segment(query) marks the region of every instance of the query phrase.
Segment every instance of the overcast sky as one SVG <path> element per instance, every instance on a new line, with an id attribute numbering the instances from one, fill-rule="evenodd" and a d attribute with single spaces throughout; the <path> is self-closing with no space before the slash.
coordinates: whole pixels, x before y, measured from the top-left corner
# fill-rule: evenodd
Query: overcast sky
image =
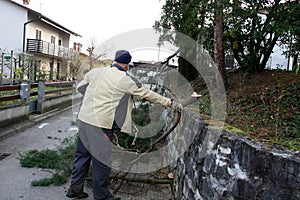
<path id="1" fill-rule="evenodd" d="M 94 41 L 100 43 L 116 35 L 121 34 L 124 32 L 135 30 L 135 29 L 150 28 L 154 25 L 155 20 L 159 20 L 161 15 L 161 9 L 164 4 L 165 0 L 71 0 L 30 0 L 30 4 L 29 7 L 39 12 L 69 29 L 83 36 L 81 39 L 77 38 L 75 39 L 83 44 L 86 49 L 89 42 Z M 21 4 L 23 0 L 13 0 Z"/>

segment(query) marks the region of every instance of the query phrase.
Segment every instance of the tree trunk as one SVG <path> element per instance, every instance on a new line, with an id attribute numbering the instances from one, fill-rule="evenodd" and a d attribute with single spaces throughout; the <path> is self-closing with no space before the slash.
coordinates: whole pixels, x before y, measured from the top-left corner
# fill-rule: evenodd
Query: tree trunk
<path id="1" fill-rule="evenodd" d="M 264 70 L 267 63 L 273 51 L 274 46 L 275 46 L 277 41 L 278 41 L 279 36 L 280 35 L 275 32 L 275 34 L 269 45 L 269 47 L 267 48 L 262 61 L 259 66 L 258 72 L 260 72 Z"/>
<path id="2" fill-rule="evenodd" d="M 295 54 L 293 57 L 292 70 L 295 70 L 295 68 L 298 63 L 298 58 L 299 54 Z"/>
<path id="3" fill-rule="evenodd" d="M 216 0 L 217 5 L 217 9 L 215 12 L 215 18 L 214 23 L 215 21 L 214 28 L 214 47 L 215 61 L 218 69 L 222 77 L 225 84 L 226 86 L 225 73 L 225 61 L 224 57 L 223 40 L 223 32 L 224 28 L 223 21 L 223 1 L 221 0 Z"/>
<path id="4" fill-rule="evenodd" d="M 198 76 L 199 72 L 198 74 L 197 68 L 196 70 L 195 67 L 184 58 L 183 57 L 179 57 L 178 59 L 179 71 L 188 81 L 189 82 L 195 80 Z"/>

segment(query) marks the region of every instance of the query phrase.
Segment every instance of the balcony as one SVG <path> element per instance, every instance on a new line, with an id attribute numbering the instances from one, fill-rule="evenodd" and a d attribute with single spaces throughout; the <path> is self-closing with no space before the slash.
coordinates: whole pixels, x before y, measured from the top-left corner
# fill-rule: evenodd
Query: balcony
<path id="1" fill-rule="evenodd" d="M 48 42 L 42 41 L 44 40 L 32 39 L 27 39 L 27 52 L 35 54 L 44 54 L 49 56 L 53 56 L 66 59 L 73 60 L 78 58 L 79 54 L 79 52 L 72 49 L 57 45 L 52 44 Z"/>

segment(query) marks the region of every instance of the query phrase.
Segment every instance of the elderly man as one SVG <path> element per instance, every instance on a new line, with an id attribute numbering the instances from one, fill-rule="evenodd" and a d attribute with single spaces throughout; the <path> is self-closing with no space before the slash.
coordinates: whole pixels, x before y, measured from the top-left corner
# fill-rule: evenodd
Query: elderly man
<path id="1" fill-rule="evenodd" d="M 71 179 L 71 184 L 66 196 L 70 198 L 84 198 L 89 197 L 87 193 L 83 192 L 84 184 L 89 168 L 91 160 L 92 162 L 93 195 L 95 200 L 120 200 L 120 197 L 114 197 L 109 191 L 108 183 L 111 169 L 110 165 L 111 159 L 111 149 L 113 133 L 116 129 L 126 133 L 131 132 L 131 112 L 133 100 L 133 96 L 150 101 L 150 102 L 160 104 L 167 107 L 171 107 L 176 110 L 182 109 L 181 104 L 160 95 L 143 86 L 140 82 L 126 72 L 128 69 L 132 58 L 129 52 L 124 50 L 120 50 L 116 52 L 114 62 L 110 67 L 98 68 L 93 69 L 85 75 L 84 79 L 80 82 L 77 88 L 80 93 L 84 96 L 83 102 L 79 112 L 78 119 L 79 136 Z"/>

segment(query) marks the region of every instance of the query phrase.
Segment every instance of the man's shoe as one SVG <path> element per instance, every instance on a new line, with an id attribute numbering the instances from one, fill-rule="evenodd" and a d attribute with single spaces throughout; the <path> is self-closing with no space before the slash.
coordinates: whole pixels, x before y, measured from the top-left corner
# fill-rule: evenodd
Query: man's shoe
<path id="1" fill-rule="evenodd" d="M 79 198 L 87 198 L 89 195 L 87 193 L 83 192 L 77 193 L 75 192 L 71 189 L 69 189 L 66 195 L 68 198 L 76 198 L 74 197 Z"/>

